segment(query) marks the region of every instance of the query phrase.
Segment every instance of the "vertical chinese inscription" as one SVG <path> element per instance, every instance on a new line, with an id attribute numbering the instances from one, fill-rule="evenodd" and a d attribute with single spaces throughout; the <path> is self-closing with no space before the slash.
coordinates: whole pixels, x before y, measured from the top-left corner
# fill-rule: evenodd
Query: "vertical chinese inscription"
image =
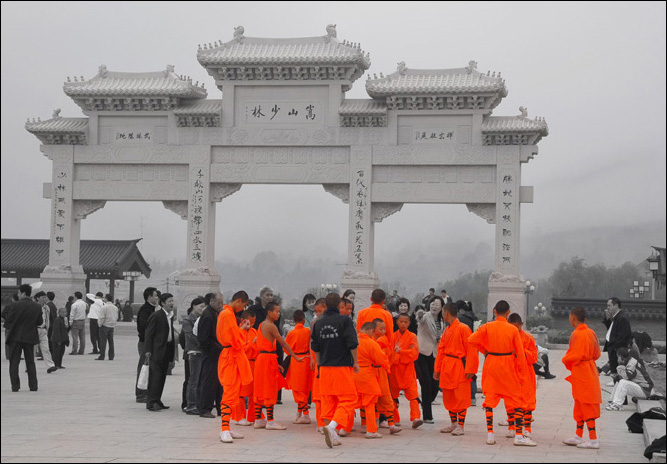
<path id="1" fill-rule="evenodd" d="M 67 166 L 54 167 L 54 188 L 52 206 L 52 228 L 51 235 L 53 239 L 51 246 L 52 253 L 56 253 L 54 257 L 57 263 L 66 257 L 66 250 L 70 246 L 69 239 L 71 217 L 72 213 L 71 190 L 71 169 Z"/>
<path id="2" fill-rule="evenodd" d="M 519 194 L 514 172 L 509 170 L 503 170 L 500 175 L 500 195 L 499 202 L 502 204 L 500 218 L 497 225 L 501 230 L 501 251 L 500 255 L 501 259 L 500 267 L 507 268 L 517 267 L 518 263 L 516 264 L 514 244 L 518 230 L 516 230 L 516 206 L 519 200 L 518 195 Z"/>
<path id="3" fill-rule="evenodd" d="M 354 216 L 355 238 L 353 248 L 354 264 L 363 266 L 367 245 L 364 240 L 364 217 L 367 212 L 368 198 L 368 180 L 365 176 L 365 170 L 357 170 L 355 181 L 355 203 Z"/>
<path id="4" fill-rule="evenodd" d="M 203 239 L 202 241 L 204 222 L 203 217 L 205 212 L 204 189 L 205 175 L 202 168 L 197 168 L 193 170 L 191 195 L 190 218 L 191 243 L 190 261 L 200 263 L 203 261 Z"/>

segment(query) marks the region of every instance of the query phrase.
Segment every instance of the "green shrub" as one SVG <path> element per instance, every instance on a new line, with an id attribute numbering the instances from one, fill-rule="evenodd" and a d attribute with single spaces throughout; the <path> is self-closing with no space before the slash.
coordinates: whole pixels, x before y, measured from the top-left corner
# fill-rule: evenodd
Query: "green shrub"
<path id="1" fill-rule="evenodd" d="M 535 328 L 539 326 L 545 326 L 549 328 L 553 327 L 554 323 L 554 319 L 549 315 L 540 315 L 538 316 L 529 316 L 526 322 L 526 326 L 528 330 Z"/>
<path id="2" fill-rule="evenodd" d="M 550 330 L 548 333 L 548 343 L 553 344 L 568 344 L 570 339 L 571 331 L 565 330 Z"/>

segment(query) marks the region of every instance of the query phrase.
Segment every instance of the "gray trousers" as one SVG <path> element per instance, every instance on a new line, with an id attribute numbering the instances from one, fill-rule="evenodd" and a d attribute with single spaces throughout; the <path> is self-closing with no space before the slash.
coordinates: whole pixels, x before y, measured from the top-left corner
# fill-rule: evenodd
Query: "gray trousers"
<path id="1" fill-rule="evenodd" d="M 85 320 L 76 320 L 72 322 L 70 331 L 72 335 L 72 349 L 71 353 L 77 353 L 81 355 L 85 353 Z"/>

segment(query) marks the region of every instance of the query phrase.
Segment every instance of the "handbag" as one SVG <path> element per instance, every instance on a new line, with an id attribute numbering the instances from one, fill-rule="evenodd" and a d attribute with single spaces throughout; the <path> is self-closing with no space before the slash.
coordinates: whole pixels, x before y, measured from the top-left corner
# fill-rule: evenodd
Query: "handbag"
<path id="1" fill-rule="evenodd" d="M 148 386 L 149 370 L 149 366 L 148 364 L 144 364 L 141 369 L 137 383 L 137 388 L 141 390 L 147 390 Z"/>

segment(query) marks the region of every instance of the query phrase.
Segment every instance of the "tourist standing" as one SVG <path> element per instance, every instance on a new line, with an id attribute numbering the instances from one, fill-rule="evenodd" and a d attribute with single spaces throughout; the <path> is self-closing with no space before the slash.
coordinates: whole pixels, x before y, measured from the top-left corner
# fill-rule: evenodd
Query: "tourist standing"
<path id="1" fill-rule="evenodd" d="M 220 415 L 220 403 L 222 396 L 222 388 L 218 376 L 218 363 L 222 347 L 218 340 L 216 333 L 218 318 L 223 306 L 223 294 L 218 292 L 206 296 L 210 299 L 199 320 L 197 331 L 197 335 L 203 355 L 198 393 L 198 409 L 202 418 L 216 418 L 211 412 L 214 405 Z"/>
<path id="2" fill-rule="evenodd" d="M 155 311 L 159 300 L 157 289 L 154 287 L 148 287 L 143 291 L 143 296 L 145 301 L 144 305 L 140 308 L 137 318 L 138 346 L 139 361 L 137 367 L 137 379 L 135 382 L 135 395 L 137 403 L 146 403 L 147 399 L 147 390 L 140 389 L 136 386 L 142 366 L 146 364 L 145 351 L 145 335 L 148 319 Z"/>
<path id="3" fill-rule="evenodd" d="M 105 296 L 105 301 L 100 311 L 98 320 L 99 328 L 99 346 L 100 356 L 95 360 L 104 360 L 107 344 L 109 348 L 108 360 L 113 360 L 115 356 L 114 343 L 114 331 L 118 317 L 118 308 L 113 302 L 113 297 L 110 293 Z"/>
<path id="4" fill-rule="evenodd" d="M 104 296 L 102 292 L 97 292 L 95 295 L 87 294 L 88 299 L 92 302 L 90 308 L 88 315 L 90 332 L 90 339 L 92 346 L 92 351 L 88 354 L 99 354 L 99 343 L 100 339 L 99 324 L 99 320 L 98 322 L 100 312 L 104 303 L 103 298 Z"/>
<path id="5" fill-rule="evenodd" d="M 87 305 L 83 300 L 83 296 L 81 292 L 77 291 L 74 294 L 76 299 L 72 304 L 69 318 L 70 324 L 70 329 L 72 336 L 72 350 L 69 355 L 83 355 L 85 352 L 85 325 Z"/>
<path id="6" fill-rule="evenodd" d="M 175 345 L 172 315 L 165 308 L 169 299 L 173 299 L 173 295 L 169 293 L 163 293 L 160 297 L 160 306 L 148 317 L 145 333 L 145 357 L 149 362 L 149 379 L 148 383 L 146 407 L 149 411 L 156 412 L 170 407 L 164 405 L 161 399 L 164 388 L 169 363 L 173 360 Z"/>
<path id="7" fill-rule="evenodd" d="M 49 339 L 48 334 L 50 327 L 50 309 L 47 303 L 47 297 L 45 292 L 41 291 L 35 295 L 35 298 L 41 306 L 43 323 L 38 327 L 39 343 L 39 347 L 42 354 L 42 358 L 47 366 L 47 373 L 55 372 L 57 369 L 51 355 L 49 344 Z"/>

